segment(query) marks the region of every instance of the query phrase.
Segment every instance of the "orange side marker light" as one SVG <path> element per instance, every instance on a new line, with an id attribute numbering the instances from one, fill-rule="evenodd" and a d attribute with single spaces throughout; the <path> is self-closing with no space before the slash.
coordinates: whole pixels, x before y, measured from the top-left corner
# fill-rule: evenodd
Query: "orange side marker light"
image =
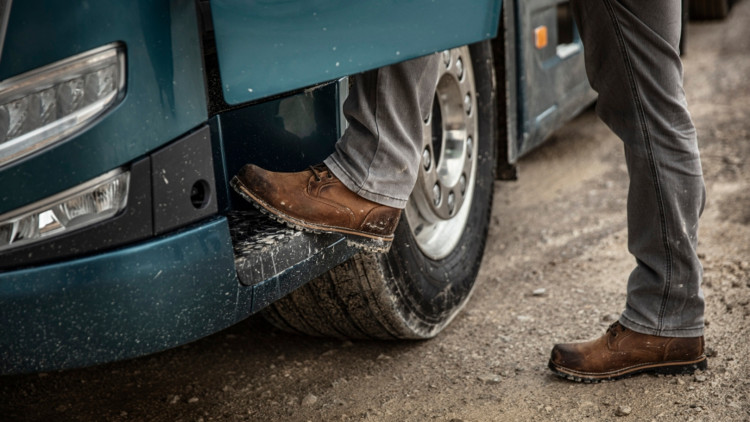
<path id="1" fill-rule="evenodd" d="M 535 45 L 537 49 L 541 49 L 545 48 L 548 44 L 548 31 L 546 26 L 540 26 L 534 29 L 535 39 Z"/>

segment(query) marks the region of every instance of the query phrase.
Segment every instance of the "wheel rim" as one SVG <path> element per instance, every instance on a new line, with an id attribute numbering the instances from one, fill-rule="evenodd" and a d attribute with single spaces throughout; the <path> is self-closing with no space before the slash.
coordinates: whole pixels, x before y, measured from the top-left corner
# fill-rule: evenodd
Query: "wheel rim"
<path id="1" fill-rule="evenodd" d="M 425 255 L 433 259 L 442 259 L 451 253 L 459 242 L 467 223 L 474 191 L 477 157 L 478 118 L 474 77 L 468 47 L 462 47 L 443 52 L 441 69 L 436 88 L 432 112 L 424 123 L 422 151 L 422 158 L 417 182 L 405 209 L 405 217 L 418 246 Z"/>

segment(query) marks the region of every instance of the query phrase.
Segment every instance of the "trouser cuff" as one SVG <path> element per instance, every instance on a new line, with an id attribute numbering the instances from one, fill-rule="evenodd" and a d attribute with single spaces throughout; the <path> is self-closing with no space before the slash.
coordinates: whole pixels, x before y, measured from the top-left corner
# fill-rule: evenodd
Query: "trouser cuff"
<path id="1" fill-rule="evenodd" d="M 335 154 L 333 154 L 325 159 L 324 163 L 335 176 L 350 190 L 356 194 L 364 198 L 379 204 L 395 208 L 401 209 L 405 208 L 408 199 L 399 199 L 366 190 L 359 186 L 343 167 L 338 162 L 336 159 Z"/>
<path id="2" fill-rule="evenodd" d="M 686 338 L 699 337 L 704 335 L 704 327 L 694 328 L 664 328 L 660 330 L 643 325 L 631 320 L 623 313 L 619 319 L 619 323 L 630 330 L 643 334 L 665 337 L 677 337 Z"/>

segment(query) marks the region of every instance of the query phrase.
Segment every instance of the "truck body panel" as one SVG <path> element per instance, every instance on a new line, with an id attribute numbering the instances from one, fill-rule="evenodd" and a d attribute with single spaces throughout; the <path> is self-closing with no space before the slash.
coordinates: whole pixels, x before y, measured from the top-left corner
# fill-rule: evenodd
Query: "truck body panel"
<path id="1" fill-rule="evenodd" d="M 88 50 L 117 41 L 125 42 L 127 52 L 127 77 L 126 96 L 118 107 L 83 133 L 3 169 L 0 179 L 0 215 L 24 205 L 49 196 L 123 165 L 173 140 L 207 120 L 206 99 L 197 12 L 192 0 L 157 2 L 146 0 L 126 2 L 23 0 L 12 3 L 2 57 L 0 61 L 0 81 L 8 78 Z"/>
<path id="2" fill-rule="evenodd" d="M 397 0 L 353 1 L 337 0 L 246 1 L 238 0 L 210 0 L 224 97 L 228 104 L 237 104 L 304 87 L 424 55 L 440 50 L 459 46 L 494 37 L 497 31 L 501 2 L 494 0 L 475 0 L 469 5 L 461 0 L 414 0 L 406 2 Z"/>

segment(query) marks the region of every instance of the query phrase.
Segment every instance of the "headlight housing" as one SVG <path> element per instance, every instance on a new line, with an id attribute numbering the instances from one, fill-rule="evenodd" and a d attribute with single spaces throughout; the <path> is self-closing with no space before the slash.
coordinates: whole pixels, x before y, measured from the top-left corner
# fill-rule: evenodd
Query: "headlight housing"
<path id="1" fill-rule="evenodd" d="M 0 251 L 73 231 L 102 221 L 114 216 L 126 206 L 129 188 L 130 172 L 117 169 L 89 181 L 52 197 L 0 216 Z"/>
<path id="2" fill-rule="evenodd" d="M 123 43 L 113 43 L 22 74 L 0 82 L 0 168 L 65 139 L 87 126 L 122 100 L 125 93 L 126 70 L 125 49 Z"/>

